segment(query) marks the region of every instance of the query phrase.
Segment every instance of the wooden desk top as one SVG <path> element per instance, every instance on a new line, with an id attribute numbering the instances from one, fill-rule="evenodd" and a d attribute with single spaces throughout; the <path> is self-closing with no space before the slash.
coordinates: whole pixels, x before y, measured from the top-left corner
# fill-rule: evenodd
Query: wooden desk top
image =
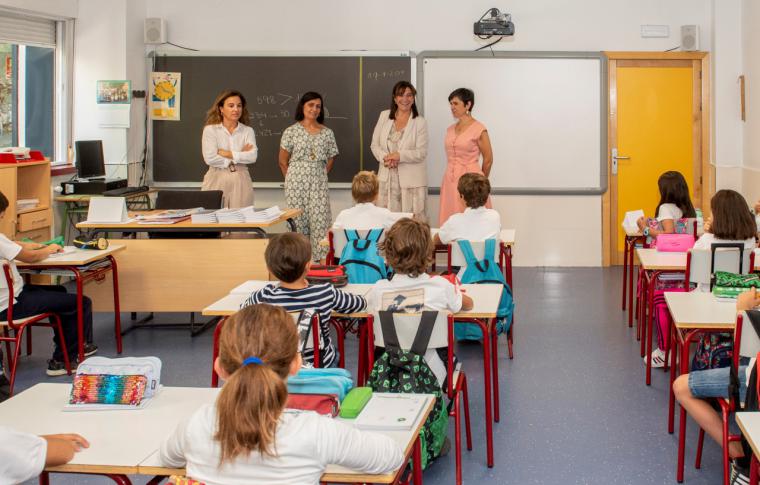
<path id="1" fill-rule="evenodd" d="M 298 216 L 302 213 L 302 209 L 284 209 L 281 215 L 277 219 L 266 222 L 244 223 L 225 223 L 193 224 L 190 219 L 173 224 L 141 224 L 135 221 L 131 221 L 126 223 L 96 223 L 82 222 L 75 225 L 79 229 L 112 229 L 112 232 L 149 232 L 162 229 L 175 229 L 180 232 L 192 232 L 199 229 L 214 229 L 222 231 L 231 228 L 231 229 L 260 228 L 268 227 L 285 222 Z M 145 211 L 131 212 L 128 217 L 133 218 L 138 215 L 148 215 L 163 212 L 162 210 L 155 210 L 153 211 Z"/>
<path id="2" fill-rule="evenodd" d="M 736 417 L 736 421 L 743 434 L 748 441 L 756 457 L 760 458 L 760 448 L 757 446 L 760 445 L 760 412 L 737 412 L 735 416 Z"/>
<path id="3" fill-rule="evenodd" d="M 474 306 L 472 310 L 459 312 L 454 315 L 460 318 L 494 318 L 497 312 L 502 292 L 502 285 L 492 284 L 465 284 L 461 286 L 467 295 L 473 299 Z M 237 312 L 240 306 L 247 298 L 252 290 L 271 282 L 263 282 L 252 280 L 239 285 L 229 294 L 203 309 L 202 314 L 206 316 L 229 316 Z M 341 289 L 356 295 L 365 296 L 374 285 L 366 284 L 350 284 Z M 367 318 L 370 314 L 367 310 L 347 315 L 332 313 L 336 316 L 355 318 Z"/>
<path id="4" fill-rule="evenodd" d="M 71 246 L 67 246 L 67 251 L 70 247 L 71 252 L 49 257 L 44 260 L 33 263 L 16 262 L 19 268 L 33 269 L 31 268 L 39 269 L 51 266 L 83 266 L 102 259 L 109 255 L 122 251 L 126 249 L 124 245 L 110 244 L 108 248 L 104 250 L 94 250 L 78 249 Z"/>
<path id="5" fill-rule="evenodd" d="M 645 270 L 658 271 L 666 270 L 667 271 L 685 271 L 686 267 L 686 252 L 660 252 L 655 249 L 649 248 L 636 248 L 636 254 L 641 265 Z"/>
<path id="6" fill-rule="evenodd" d="M 689 292 L 664 292 L 665 299 L 677 329 L 719 329 L 734 330 L 736 323 L 736 305 L 735 300 L 718 299 L 708 292 L 696 290 Z"/>
<path id="7" fill-rule="evenodd" d="M 64 411 L 63 407 L 67 403 L 71 388 L 71 384 L 40 383 L 0 404 L 0 424 L 22 431 L 34 434 L 79 433 L 90 442 L 91 446 L 76 454 L 71 462 L 63 466 L 46 469 L 50 471 L 59 471 L 101 473 L 139 473 L 137 466 L 158 449 L 162 441 L 173 432 L 177 424 L 188 417 L 202 405 L 213 401 L 219 392 L 218 388 L 192 388 L 164 387 L 143 410 L 88 411 Z"/>
<path id="8" fill-rule="evenodd" d="M 59 202 L 88 202 L 93 197 L 102 197 L 102 194 L 70 194 L 68 195 L 57 195 L 54 197 L 54 201 Z M 144 191 L 128 193 L 120 196 L 129 199 L 140 197 L 158 192 L 157 189 L 152 188 Z"/>
<path id="9" fill-rule="evenodd" d="M 321 478 L 321 482 L 334 483 L 392 483 L 396 473 L 382 475 L 367 475 L 336 465 L 328 465 Z M 423 405 L 424 407 L 417 420 L 409 431 L 377 431 L 390 437 L 404 449 L 406 456 L 410 456 L 415 439 L 433 407 L 435 400 L 430 394 Z M 138 473 L 145 475 L 185 475 L 185 469 L 174 469 L 162 467 L 157 450 L 143 461 L 138 468 Z M 349 424 L 354 421 L 340 418 L 335 418 Z"/>

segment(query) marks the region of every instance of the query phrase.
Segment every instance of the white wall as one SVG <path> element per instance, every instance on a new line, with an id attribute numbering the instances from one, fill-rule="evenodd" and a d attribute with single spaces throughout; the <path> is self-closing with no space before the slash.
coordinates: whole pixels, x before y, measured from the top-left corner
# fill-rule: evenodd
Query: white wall
<path id="1" fill-rule="evenodd" d="M 2 0 L 0 3 L 1 6 L 16 9 L 20 11 L 25 11 L 37 15 L 49 16 L 58 19 L 72 18 L 76 17 L 78 10 L 78 0 Z"/>
<path id="2" fill-rule="evenodd" d="M 746 82 L 746 121 L 744 125 L 743 153 L 744 157 L 744 163 L 742 192 L 751 204 L 760 198 L 760 58 L 758 54 L 760 50 L 760 30 L 756 27 L 760 21 L 760 4 L 755 0 L 742 0 L 743 14 L 743 70 Z"/>

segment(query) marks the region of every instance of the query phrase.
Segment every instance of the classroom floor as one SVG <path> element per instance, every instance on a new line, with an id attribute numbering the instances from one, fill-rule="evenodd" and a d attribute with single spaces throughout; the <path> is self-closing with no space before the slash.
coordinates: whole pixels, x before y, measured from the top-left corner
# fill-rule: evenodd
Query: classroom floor
<path id="1" fill-rule="evenodd" d="M 644 368 L 634 330 L 627 327 L 626 313 L 620 309 L 621 272 L 619 268 L 514 268 L 516 315 L 514 361 L 507 360 L 505 339 L 500 338 L 501 422 L 494 425 L 496 466 L 489 470 L 485 465 L 485 429 L 483 420 L 482 361 L 479 345 L 460 345 L 457 350 L 469 379 L 474 446 L 472 452 L 463 451 L 464 484 L 675 484 L 677 434 L 667 434 L 667 373 L 653 371 L 651 388 L 644 385 Z M 212 331 L 192 339 L 186 329 L 147 330 L 143 328 L 124 337 L 125 355 L 155 355 L 163 359 L 162 383 L 172 386 L 209 386 Z M 700 471 L 693 468 L 698 428 L 689 420 L 686 456 L 685 485 L 720 484 L 722 471 L 719 446 L 707 438 Z M 66 382 L 67 377 L 49 378 L 43 373 L 51 342 L 45 329 L 37 329 L 34 354 L 20 362 L 17 386 L 19 391 L 41 381 Z M 454 484 L 454 450 L 425 471 L 424 480 L 427 484 Z M 106 315 L 97 315 L 95 335 L 103 356 L 116 356 L 112 323 Z M 55 484 L 114 483 L 101 477 L 57 474 L 51 477 Z M 355 370 L 356 339 L 347 339 L 348 367 Z M 184 321 L 188 314 L 163 315 L 160 321 Z M 133 477 L 134 483 L 145 483 L 147 477 Z"/>

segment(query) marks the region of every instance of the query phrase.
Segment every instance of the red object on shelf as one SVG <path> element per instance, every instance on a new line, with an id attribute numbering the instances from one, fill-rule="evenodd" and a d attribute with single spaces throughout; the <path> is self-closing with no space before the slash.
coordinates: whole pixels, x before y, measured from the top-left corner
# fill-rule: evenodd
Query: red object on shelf
<path id="1" fill-rule="evenodd" d="M 43 161 L 45 158 L 41 151 L 35 150 L 31 150 L 28 158 L 19 159 L 12 153 L 8 152 L 0 153 L 0 163 L 22 163 L 36 161 Z"/>

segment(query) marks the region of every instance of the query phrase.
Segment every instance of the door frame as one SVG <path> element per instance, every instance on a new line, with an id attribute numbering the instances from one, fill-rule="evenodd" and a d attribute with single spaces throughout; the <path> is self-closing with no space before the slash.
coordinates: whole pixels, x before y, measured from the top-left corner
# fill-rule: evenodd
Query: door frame
<path id="1" fill-rule="evenodd" d="M 693 79 L 693 143 L 694 179 L 692 183 L 695 207 L 701 207 L 705 216 L 709 215 L 709 202 L 715 191 L 715 168 L 710 162 L 710 86 L 709 53 L 697 51 L 693 52 L 629 52 L 605 51 L 608 61 L 608 144 L 607 148 L 608 186 L 602 197 L 602 228 L 603 266 L 622 264 L 622 255 L 617 252 L 618 234 L 617 227 L 613 228 L 613 213 L 617 213 L 617 175 L 611 172 L 611 149 L 617 145 L 617 82 L 616 70 L 619 65 L 650 67 L 687 66 L 691 63 Z"/>

